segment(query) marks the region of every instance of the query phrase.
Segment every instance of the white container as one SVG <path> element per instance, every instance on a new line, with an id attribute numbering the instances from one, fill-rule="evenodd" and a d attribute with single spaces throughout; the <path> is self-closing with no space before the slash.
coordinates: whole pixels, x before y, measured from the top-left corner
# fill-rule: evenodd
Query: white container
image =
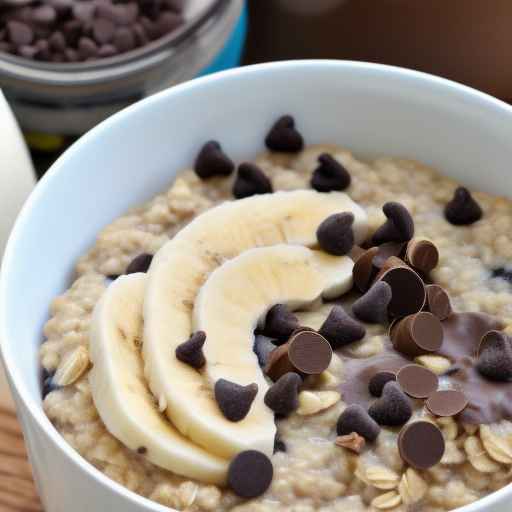
<path id="1" fill-rule="evenodd" d="M 293 113 L 307 143 L 331 142 L 343 144 L 361 156 L 396 155 L 414 158 L 439 168 L 448 175 L 473 188 L 512 197 L 512 181 L 509 174 L 512 160 L 512 109 L 504 103 L 469 88 L 431 76 L 397 68 L 361 63 L 326 61 L 296 61 L 243 68 L 189 82 L 144 100 L 102 123 L 70 148 L 44 177 L 25 206 L 12 233 L 3 262 L 0 289 L 0 335 L 2 352 L 39 490 L 46 512 L 86 512 L 92 510 L 117 512 L 170 511 L 136 495 L 105 477 L 77 454 L 54 429 L 42 410 L 37 354 L 51 299 L 67 287 L 76 259 L 90 246 L 99 230 L 131 206 L 145 200 L 169 185 L 178 170 L 191 164 L 200 145 L 207 139 L 218 139 L 234 159 L 249 159 L 263 149 L 263 138 L 273 120 L 282 113 Z M 511 485 L 471 505 L 461 508 L 459 512 L 508 512 L 512 498 Z"/>

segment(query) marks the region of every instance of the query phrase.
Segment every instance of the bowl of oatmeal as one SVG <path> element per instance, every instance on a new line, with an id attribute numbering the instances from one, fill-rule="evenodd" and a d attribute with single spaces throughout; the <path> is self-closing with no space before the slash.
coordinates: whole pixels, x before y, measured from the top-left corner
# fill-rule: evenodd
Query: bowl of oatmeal
<path id="1" fill-rule="evenodd" d="M 46 510 L 211 511 L 349 511 L 448 512 L 505 511 L 511 496 L 512 424 L 511 266 L 512 244 L 509 235 L 512 209 L 510 181 L 512 110 L 498 100 L 449 81 L 402 69 L 362 63 L 326 61 L 301 61 L 248 67 L 187 83 L 144 101 L 107 120 L 70 148 L 38 185 L 19 216 L 4 257 L 0 290 L 3 358 L 24 431 L 38 489 Z"/>

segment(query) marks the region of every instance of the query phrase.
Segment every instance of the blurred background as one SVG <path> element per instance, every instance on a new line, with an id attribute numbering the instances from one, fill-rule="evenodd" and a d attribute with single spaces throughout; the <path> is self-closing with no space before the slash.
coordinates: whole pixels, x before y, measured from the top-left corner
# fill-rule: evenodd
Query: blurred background
<path id="1" fill-rule="evenodd" d="M 362 60 L 392 64 L 429 72 L 467 84 L 506 100 L 512 98 L 512 69 L 508 64 L 512 38 L 509 23 L 512 13 L 512 3 L 508 0 L 428 0 L 247 0 L 111 0 L 115 7 L 137 6 L 138 14 L 131 19 L 119 20 L 119 13 L 76 11 L 80 4 L 94 5 L 99 0 L 0 0 L 0 85 L 23 129 L 34 159 L 38 175 L 42 174 L 62 151 L 78 136 L 115 111 L 152 93 L 193 77 L 239 65 L 276 60 L 302 58 L 328 58 Z M 9 29 L 13 21 L 29 26 L 35 36 L 27 43 L 18 45 L 21 36 Z M 78 20 L 84 28 L 77 41 L 67 35 L 67 26 Z M 120 45 L 117 36 L 121 30 L 135 35 L 135 43 Z M 96 29 L 103 20 L 108 28 L 114 27 L 113 35 L 98 34 Z M 41 16 L 42 7 L 54 9 L 58 18 L 53 20 L 51 11 Z M 85 47 L 81 39 L 92 40 L 91 48 Z M 56 32 L 66 37 L 60 47 Z M 167 21 L 159 31 L 153 29 L 161 24 L 163 17 Z M 139 37 L 140 27 L 147 35 Z"/>

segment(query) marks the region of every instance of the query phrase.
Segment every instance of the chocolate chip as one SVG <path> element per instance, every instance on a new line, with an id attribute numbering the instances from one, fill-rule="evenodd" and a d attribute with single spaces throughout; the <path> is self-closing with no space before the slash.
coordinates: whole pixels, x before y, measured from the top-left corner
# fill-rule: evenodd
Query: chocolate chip
<path id="1" fill-rule="evenodd" d="M 54 383 L 53 378 L 56 372 L 50 372 L 43 368 L 42 375 L 42 395 L 43 401 L 48 394 L 60 388 L 58 385 Z"/>
<path id="2" fill-rule="evenodd" d="M 432 242 L 425 240 L 413 239 L 408 243 L 406 253 L 406 259 L 411 266 L 425 274 L 427 274 L 433 270 L 437 265 L 439 261 L 439 253 L 437 248 Z"/>
<path id="3" fill-rule="evenodd" d="M 262 170 L 254 164 L 250 163 L 243 163 L 239 165 L 237 175 L 233 187 L 233 194 L 235 198 L 239 199 L 259 194 L 273 193 L 272 185 L 268 177 L 264 174 Z"/>
<path id="4" fill-rule="evenodd" d="M 424 284 L 420 276 L 410 268 L 405 266 L 398 266 L 386 271 L 379 278 L 391 287 L 392 295 L 388 308 L 389 314 L 394 317 L 400 317 L 415 313 L 421 310 L 425 304 L 426 294 Z"/>
<path id="5" fill-rule="evenodd" d="M 81 37 L 78 42 L 78 50 L 79 54 L 82 59 L 86 60 L 93 57 L 97 54 L 98 48 L 97 44 L 89 37 Z"/>
<path id="6" fill-rule="evenodd" d="M 409 420 L 412 414 L 412 407 L 409 398 L 405 395 L 396 382 L 389 381 L 384 387 L 382 392 L 382 396 L 371 405 L 368 411 L 369 414 L 378 424 L 391 427 L 403 425 Z"/>
<path id="7" fill-rule="evenodd" d="M 206 334 L 202 331 L 197 331 L 186 341 L 177 346 L 175 353 L 177 359 L 194 368 L 199 369 L 203 367 L 206 363 L 202 348 L 206 340 Z"/>
<path id="8" fill-rule="evenodd" d="M 94 39 L 101 45 L 108 43 L 112 40 L 115 32 L 115 26 L 113 22 L 105 18 L 99 18 L 93 22 L 92 29 Z"/>
<path id="9" fill-rule="evenodd" d="M 373 264 L 374 258 L 378 251 L 378 247 L 372 247 L 359 256 L 355 261 L 352 273 L 353 273 L 353 280 L 356 287 L 362 292 L 366 292 L 377 273 L 377 270 Z"/>
<path id="10" fill-rule="evenodd" d="M 30 45 L 33 41 L 34 35 L 32 28 L 28 25 L 24 23 L 17 21 L 12 21 L 8 22 L 6 26 L 7 30 L 7 34 L 10 42 L 18 46 L 26 45 Z"/>
<path id="11" fill-rule="evenodd" d="M 320 247 L 329 254 L 338 255 L 344 255 L 350 252 L 354 244 L 354 234 L 352 228 L 354 217 L 352 213 L 345 212 L 331 215 L 324 220 L 319 226 L 316 233 L 317 239 Z"/>
<path id="12" fill-rule="evenodd" d="M 48 42 L 49 45 L 52 50 L 57 51 L 64 51 L 66 48 L 66 41 L 62 32 L 56 31 L 49 37 Z"/>
<path id="13" fill-rule="evenodd" d="M 328 316 L 318 331 L 330 344 L 333 350 L 364 338 L 366 331 L 363 325 L 348 315 L 340 305 L 335 305 L 331 310 Z"/>
<path id="14" fill-rule="evenodd" d="M 409 212 L 402 204 L 395 202 L 388 202 L 383 207 L 383 211 L 388 220 L 374 233 L 372 240 L 373 244 L 378 245 L 387 242 L 407 242 L 414 236 L 414 222 Z"/>
<path id="15" fill-rule="evenodd" d="M 312 188 L 320 192 L 341 191 L 349 187 L 351 182 L 351 176 L 342 164 L 331 155 L 327 153 L 323 153 L 318 158 L 319 166 L 314 170 L 311 181 Z"/>
<path id="16" fill-rule="evenodd" d="M 56 10 L 52 6 L 48 5 L 43 5 L 36 7 L 32 10 L 32 20 L 36 23 L 46 25 L 50 25 L 56 21 L 57 15 Z"/>
<path id="17" fill-rule="evenodd" d="M 368 387 L 370 394 L 375 397 L 381 397 L 383 389 L 386 384 L 391 381 L 396 381 L 396 374 L 392 372 L 388 371 L 379 371 L 370 379 Z"/>
<path id="18" fill-rule="evenodd" d="M 405 462 L 416 469 L 425 470 L 430 468 L 438 463 L 442 458 L 445 448 L 445 443 L 442 433 L 438 427 L 429 421 L 415 421 L 405 426 L 401 431 L 398 438 L 398 444 L 400 455 Z"/>
<path id="19" fill-rule="evenodd" d="M 370 323 L 383 323 L 387 322 L 388 316 L 388 309 L 392 296 L 392 290 L 388 283 L 384 281 L 378 281 L 361 297 L 353 303 L 352 310 L 355 316 L 362 321 Z"/>
<path id="20" fill-rule="evenodd" d="M 289 372 L 295 372 L 296 370 L 289 360 L 288 353 L 289 344 L 285 343 L 271 351 L 268 356 L 264 369 L 264 373 L 274 382 L 278 380 L 281 376 Z"/>
<path id="21" fill-rule="evenodd" d="M 268 360 L 270 353 L 277 347 L 269 337 L 260 334 L 256 334 L 253 349 L 258 359 L 258 362 L 261 367 L 265 366 Z"/>
<path id="22" fill-rule="evenodd" d="M 217 176 L 228 176 L 234 171 L 234 164 L 230 158 L 224 153 L 219 142 L 212 140 L 204 144 L 196 159 L 194 170 L 199 177 L 204 180 Z"/>
<path id="23" fill-rule="evenodd" d="M 135 37 L 131 29 L 127 27 L 119 27 L 116 31 L 113 37 L 112 41 L 113 47 L 114 45 L 119 52 L 126 52 L 131 50 L 135 48 L 136 44 Z"/>
<path id="24" fill-rule="evenodd" d="M 300 133 L 296 130 L 294 118 L 288 114 L 278 119 L 272 127 L 265 139 L 265 143 L 268 149 L 278 152 L 296 153 L 302 150 L 304 145 L 303 139 Z"/>
<path id="25" fill-rule="evenodd" d="M 401 368 L 397 374 L 397 380 L 401 388 L 405 393 L 414 398 L 427 398 L 430 396 L 437 390 L 439 382 L 437 375 L 427 368 L 414 364 L 410 364 Z"/>
<path id="26" fill-rule="evenodd" d="M 498 331 L 490 331 L 482 338 L 479 349 L 479 353 L 476 367 L 480 374 L 490 380 L 501 382 L 507 382 L 512 380 L 512 341 L 504 332 Z"/>
<path id="27" fill-rule="evenodd" d="M 231 461 L 228 470 L 228 484 L 235 494 L 240 497 L 248 499 L 254 498 L 263 494 L 271 484 L 273 476 L 273 467 L 269 458 L 263 453 L 253 450 L 249 450 L 240 453 Z"/>
<path id="28" fill-rule="evenodd" d="M 476 202 L 467 188 L 463 187 L 458 187 L 455 191 L 452 199 L 445 207 L 444 213 L 447 221 L 454 225 L 469 225 L 481 219 L 483 213 L 481 208 L 477 202 Z"/>
<path id="29" fill-rule="evenodd" d="M 267 391 L 264 398 L 264 403 L 275 413 L 282 416 L 287 416 L 298 408 L 299 404 L 298 399 L 298 391 L 302 381 L 301 377 L 296 373 L 292 372 L 288 372 L 277 380 Z"/>
<path id="30" fill-rule="evenodd" d="M 468 404 L 468 400 L 464 393 L 458 390 L 452 389 L 438 390 L 430 396 L 426 402 L 426 406 L 431 413 L 435 415 L 444 417 L 449 416 L 455 416 L 464 410 Z"/>
<path id="31" fill-rule="evenodd" d="M 146 253 L 142 253 L 134 258 L 126 268 L 125 274 L 130 274 L 134 273 L 143 272 L 143 273 L 147 272 L 151 264 L 153 257 L 153 255 Z"/>
<path id="32" fill-rule="evenodd" d="M 377 251 L 373 259 L 373 265 L 380 270 L 391 257 L 400 258 L 403 254 L 406 247 L 405 243 L 390 242 L 386 242 L 378 246 Z"/>
<path id="33" fill-rule="evenodd" d="M 240 421 L 246 417 L 257 394 L 258 390 L 258 385 L 254 383 L 243 386 L 225 379 L 220 379 L 215 383 L 214 390 L 215 398 L 219 407 L 223 414 L 229 421 L 236 422 Z"/>
<path id="34" fill-rule="evenodd" d="M 293 331 L 299 327 L 299 322 L 297 317 L 283 304 L 275 304 L 268 312 L 265 319 L 265 323 L 263 332 L 266 336 L 278 339 L 278 344 L 283 343 L 288 340 Z"/>
<path id="35" fill-rule="evenodd" d="M 289 343 L 288 352 L 288 357 L 292 365 L 300 372 L 307 375 L 317 375 L 326 370 L 330 363 L 332 358 L 332 349 L 328 341 L 321 334 L 311 331 L 301 331 L 292 337 Z"/>
<path id="36" fill-rule="evenodd" d="M 426 285 L 427 303 L 428 310 L 434 315 L 442 321 L 448 318 L 453 313 L 449 295 L 441 286 L 434 284 Z"/>
<path id="37" fill-rule="evenodd" d="M 145 455 L 147 452 L 147 448 L 144 446 L 139 446 L 136 451 L 137 451 L 137 453 L 141 455 Z"/>
<path id="38" fill-rule="evenodd" d="M 287 448 L 285 442 L 281 439 L 277 433 L 276 433 L 274 441 L 274 451 L 273 449 L 274 454 L 278 452 L 286 452 Z"/>
<path id="39" fill-rule="evenodd" d="M 443 327 L 439 319 L 430 313 L 422 311 L 416 314 L 407 316 L 395 324 L 391 332 L 391 336 L 392 342 L 396 350 L 409 356 L 413 357 L 434 352 L 440 349 L 442 345 L 444 336 Z"/>
<path id="40" fill-rule="evenodd" d="M 363 407 L 357 404 L 351 404 L 340 415 L 337 422 L 337 435 L 348 435 L 353 432 L 355 432 L 363 437 L 368 441 L 373 442 L 378 436 L 381 430 L 379 426 L 364 409 Z"/>
<path id="41" fill-rule="evenodd" d="M 502 267 L 498 268 L 497 268 L 492 271 L 492 277 L 495 278 L 500 278 L 510 283 L 512 283 L 512 270 L 507 269 Z"/>

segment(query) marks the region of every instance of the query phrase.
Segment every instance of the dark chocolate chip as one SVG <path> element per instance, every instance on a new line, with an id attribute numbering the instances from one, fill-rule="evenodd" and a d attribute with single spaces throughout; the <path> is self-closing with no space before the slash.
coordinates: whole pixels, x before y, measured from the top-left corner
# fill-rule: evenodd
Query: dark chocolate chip
<path id="1" fill-rule="evenodd" d="M 437 391 L 431 395 L 426 402 L 426 406 L 431 413 L 435 415 L 444 417 L 449 416 L 455 416 L 464 410 L 468 404 L 468 400 L 464 393 L 458 390 L 452 389 L 446 389 Z"/>
<path id="2" fill-rule="evenodd" d="M 365 411 L 363 407 L 357 404 L 352 404 L 347 407 L 338 418 L 337 425 L 337 435 L 347 435 L 353 432 L 355 432 L 363 437 L 368 441 L 373 442 L 378 436 L 380 432 L 380 428 L 376 421 Z"/>
<path id="3" fill-rule="evenodd" d="M 439 380 L 436 374 L 427 368 L 416 364 L 411 364 L 403 367 L 397 372 L 397 380 L 401 388 L 405 393 L 414 398 L 427 398 L 433 394 L 438 388 Z"/>
<path id="4" fill-rule="evenodd" d="M 288 114 L 278 119 L 272 127 L 265 139 L 265 143 L 268 149 L 278 152 L 295 153 L 301 151 L 304 145 L 302 135 L 296 130 L 294 118 Z"/>
<path id="5" fill-rule="evenodd" d="M 113 22 L 105 18 L 99 18 L 94 21 L 92 27 L 93 36 L 97 43 L 103 45 L 110 42 L 114 35 L 116 28 Z"/>
<path id="6" fill-rule="evenodd" d="M 388 202 L 383 207 L 383 211 L 388 220 L 374 233 L 372 240 L 373 244 L 378 245 L 387 242 L 407 242 L 414 236 L 414 222 L 409 212 L 402 204 L 395 202 Z"/>
<path id="7" fill-rule="evenodd" d="M 215 383 L 214 390 L 215 398 L 220 409 L 225 417 L 232 422 L 236 422 L 240 421 L 246 417 L 257 394 L 258 390 L 258 385 L 254 383 L 243 386 L 225 379 L 220 379 Z"/>
<path id="8" fill-rule="evenodd" d="M 41 380 L 42 380 L 42 398 L 44 399 L 50 393 L 55 390 L 59 389 L 58 385 L 54 383 L 53 378 L 56 372 L 50 372 L 43 368 Z"/>
<path id="9" fill-rule="evenodd" d="M 409 420 L 412 414 L 412 408 L 410 400 L 400 388 L 396 382 L 390 381 L 383 387 L 382 396 L 371 405 L 368 411 L 369 414 L 378 424 L 391 427 L 403 425 Z"/>
<path id="10" fill-rule="evenodd" d="M 442 345 L 444 336 L 443 327 L 440 320 L 435 316 L 428 312 L 423 311 L 416 314 L 407 316 L 396 323 L 391 331 L 391 340 L 396 350 L 406 355 L 413 357 L 434 352 L 440 349 Z"/>
<path id="11" fill-rule="evenodd" d="M 126 52 L 131 50 L 135 48 L 136 44 L 135 36 L 133 32 L 130 28 L 126 27 L 119 27 L 116 31 L 113 37 L 112 41 L 113 47 L 114 45 L 119 52 Z"/>
<path id="12" fill-rule="evenodd" d="M 286 452 L 287 448 L 285 442 L 281 439 L 277 433 L 276 433 L 274 441 L 274 454 L 278 452 Z"/>
<path id="13" fill-rule="evenodd" d="M 392 297 L 392 290 L 388 283 L 384 281 L 377 281 L 364 295 L 354 302 L 352 309 L 353 312 L 356 317 L 361 320 L 370 323 L 385 323 L 388 319 L 388 307 Z"/>
<path id="14" fill-rule="evenodd" d="M 34 37 L 34 33 L 32 28 L 28 25 L 24 23 L 17 21 L 13 20 L 8 22 L 6 26 L 7 30 L 7 34 L 10 42 L 17 46 L 28 45 L 32 43 Z"/>
<path id="15" fill-rule="evenodd" d="M 366 331 L 363 325 L 348 315 L 341 306 L 335 305 L 322 325 L 318 332 L 328 341 L 334 350 L 341 347 L 361 339 L 365 336 Z"/>
<path id="16" fill-rule="evenodd" d="M 45 25 L 50 25 L 56 21 L 57 15 L 56 10 L 52 6 L 48 5 L 43 5 L 36 7 L 32 10 L 32 19 L 35 23 Z"/>
<path id="17" fill-rule="evenodd" d="M 283 304 L 275 304 L 268 312 L 265 319 L 265 323 L 263 333 L 267 336 L 278 340 L 277 344 L 281 344 L 287 341 L 293 331 L 299 327 L 299 322 L 297 317 Z"/>
<path id="18" fill-rule="evenodd" d="M 373 259 L 373 265 L 379 269 L 382 269 L 386 262 L 392 257 L 399 258 L 403 255 L 406 244 L 403 242 L 399 243 L 395 242 L 387 242 L 378 246 L 378 249 Z"/>
<path id="19" fill-rule="evenodd" d="M 206 340 L 206 334 L 202 331 L 197 331 L 186 341 L 177 346 L 175 352 L 177 359 L 194 368 L 199 369 L 205 365 L 206 361 L 202 349 Z"/>
<path id="20" fill-rule="evenodd" d="M 345 212 L 331 215 L 324 220 L 319 226 L 316 233 L 317 239 L 320 247 L 329 254 L 338 255 L 344 255 L 350 252 L 354 244 L 354 234 L 352 228 L 354 218 L 353 213 Z"/>
<path id="21" fill-rule="evenodd" d="M 78 50 L 79 54 L 82 59 L 86 60 L 93 57 L 97 55 L 98 48 L 97 44 L 89 37 L 81 37 L 78 42 Z"/>
<path id="22" fill-rule="evenodd" d="M 452 199 L 445 207 L 445 211 L 444 211 L 447 221 L 454 225 L 469 225 L 481 219 L 483 213 L 481 208 L 477 202 L 476 202 L 467 188 L 463 187 L 458 187 L 455 191 Z"/>
<path id="23" fill-rule="evenodd" d="M 197 156 L 194 168 L 197 175 L 202 179 L 208 179 L 217 176 L 228 176 L 234 171 L 234 164 L 230 158 L 224 153 L 219 142 L 211 140 L 204 145 Z"/>
<path id="24" fill-rule="evenodd" d="M 427 303 L 428 309 L 431 313 L 442 321 L 448 318 L 453 312 L 449 295 L 441 286 L 434 284 L 426 285 Z"/>
<path id="25" fill-rule="evenodd" d="M 56 31 L 49 37 L 48 42 L 49 45 L 52 50 L 57 51 L 64 51 L 66 48 L 66 41 L 64 36 L 61 31 Z"/>
<path id="26" fill-rule="evenodd" d="M 265 366 L 268 360 L 270 353 L 277 347 L 269 337 L 260 334 L 256 334 L 253 349 L 258 359 L 258 362 L 261 367 Z"/>
<path id="27" fill-rule="evenodd" d="M 401 431 L 398 438 L 398 444 L 400 455 L 405 462 L 416 469 L 425 470 L 430 468 L 439 462 L 442 458 L 445 448 L 445 442 L 441 431 L 436 425 L 428 421 L 415 421 L 405 426 Z"/>
<path id="28" fill-rule="evenodd" d="M 349 187 L 351 182 L 351 176 L 342 164 L 331 155 L 327 153 L 323 153 L 318 158 L 319 165 L 314 171 L 311 180 L 311 184 L 312 188 L 320 192 L 341 191 Z"/>
<path id="29" fill-rule="evenodd" d="M 138 454 L 143 455 L 147 453 L 147 448 L 145 446 L 142 446 L 138 447 L 137 450 L 136 450 Z"/>
<path id="30" fill-rule="evenodd" d="M 283 416 L 287 416 L 298 408 L 299 404 L 298 399 L 298 390 L 302 383 L 302 379 L 297 373 L 289 372 L 279 378 L 267 391 L 264 398 L 264 403 L 273 411 L 277 414 Z"/>
<path id="31" fill-rule="evenodd" d="M 248 499 L 254 498 L 263 494 L 271 484 L 273 476 L 273 467 L 269 458 L 263 453 L 253 450 L 249 450 L 240 453 L 231 461 L 228 470 L 228 484 L 235 494 L 240 497 Z"/>
<path id="32" fill-rule="evenodd" d="M 278 380 L 281 376 L 289 372 L 295 372 L 296 370 L 291 363 L 288 356 L 289 343 L 285 343 L 272 350 L 268 356 L 264 369 L 264 373 L 274 382 Z"/>
<path id="33" fill-rule="evenodd" d="M 426 293 L 423 281 L 419 275 L 396 258 L 400 265 L 384 271 L 380 277 L 381 280 L 386 282 L 391 287 L 392 295 L 388 308 L 389 314 L 393 317 L 401 317 L 418 312 L 423 308 L 426 298 Z"/>
<path id="34" fill-rule="evenodd" d="M 413 239 L 408 243 L 406 253 L 406 259 L 409 264 L 416 269 L 426 274 L 433 270 L 437 265 L 439 261 L 439 253 L 437 247 L 431 242 L 427 240 L 417 239 Z"/>
<path id="35" fill-rule="evenodd" d="M 497 268 L 492 271 L 492 277 L 495 278 L 499 278 L 504 280 L 512 284 L 512 270 L 501 267 Z"/>
<path id="36" fill-rule="evenodd" d="M 292 337 L 289 342 L 288 353 L 288 357 L 292 365 L 300 372 L 306 375 L 317 375 L 326 370 L 330 363 L 332 358 L 332 349 L 329 343 L 323 336 L 316 332 L 303 330 Z"/>
<path id="37" fill-rule="evenodd" d="M 490 331 L 482 338 L 479 349 L 479 353 L 476 367 L 481 375 L 490 380 L 501 382 L 507 382 L 512 380 L 512 341 L 503 331 Z"/>
<path id="38" fill-rule="evenodd" d="M 386 384 L 391 381 L 396 381 L 396 374 L 392 372 L 388 371 L 379 371 L 370 379 L 368 387 L 370 394 L 375 397 L 381 397 L 383 389 Z"/>
<path id="39" fill-rule="evenodd" d="M 272 185 L 268 177 L 264 174 L 262 170 L 254 164 L 250 163 L 243 163 L 239 165 L 237 175 L 233 187 L 233 196 L 238 199 L 260 194 L 273 193 Z"/>
<path id="40" fill-rule="evenodd" d="M 125 274 L 129 274 L 142 272 L 143 273 L 147 272 L 151 264 L 153 257 L 153 255 L 146 253 L 142 253 L 134 258 L 126 268 Z"/>
<path id="41" fill-rule="evenodd" d="M 377 268 L 373 265 L 373 261 L 378 251 L 378 247 L 372 247 L 359 256 L 355 261 L 352 273 L 355 286 L 362 292 L 366 292 L 377 273 Z"/>

